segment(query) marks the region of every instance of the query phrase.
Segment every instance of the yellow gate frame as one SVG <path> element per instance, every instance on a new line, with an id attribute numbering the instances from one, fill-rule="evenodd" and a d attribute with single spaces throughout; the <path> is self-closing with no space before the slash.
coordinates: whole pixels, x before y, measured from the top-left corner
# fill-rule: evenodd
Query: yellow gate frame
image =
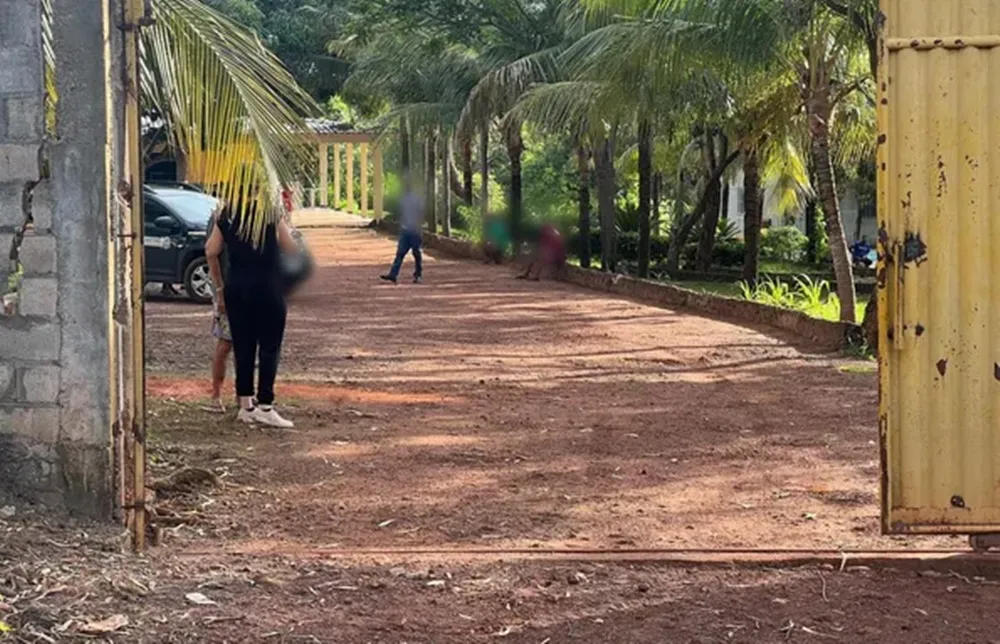
<path id="1" fill-rule="evenodd" d="M 882 470 L 882 526 L 885 533 L 1000 533 L 1000 80 L 1000 0 L 880 0 L 885 22 L 881 37 L 878 112 L 878 154 L 880 378 L 880 435 Z"/>

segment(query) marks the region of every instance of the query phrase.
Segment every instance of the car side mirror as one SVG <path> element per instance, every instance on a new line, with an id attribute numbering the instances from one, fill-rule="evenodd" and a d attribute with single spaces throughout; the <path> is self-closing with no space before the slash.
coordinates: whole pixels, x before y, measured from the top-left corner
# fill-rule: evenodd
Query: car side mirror
<path id="1" fill-rule="evenodd" d="M 173 233 L 178 231 L 180 227 L 176 220 L 169 216 L 161 216 L 154 221 L 156 228 Z"/>

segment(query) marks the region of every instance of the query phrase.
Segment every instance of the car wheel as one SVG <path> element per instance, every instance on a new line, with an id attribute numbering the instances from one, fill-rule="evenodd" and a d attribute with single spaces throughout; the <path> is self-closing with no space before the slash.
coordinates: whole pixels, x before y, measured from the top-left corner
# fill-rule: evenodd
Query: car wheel
<path id="1" fill-rule="evenodd" d="M 193 301 L 200 304 L 206 304 L 212 302 L 212 288 L 211 277 L 206 258 L 200 257 L 190 263 L 185 271 L 184 280 L 184 286 L 189 298 Z"/>

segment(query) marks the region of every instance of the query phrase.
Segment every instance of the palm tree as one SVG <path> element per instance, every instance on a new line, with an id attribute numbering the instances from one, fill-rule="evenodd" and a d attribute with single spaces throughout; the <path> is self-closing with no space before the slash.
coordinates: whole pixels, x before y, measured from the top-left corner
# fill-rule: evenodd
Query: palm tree
<path id="1" fill-rule="evenodd" d="M 258 239 L 265 224 L 279 216 L 282 188 L 300 179 L 315 159 L 304 118 L 319 109 L 282 64 L 255 36 L 198 0 L 150 0 L 154 21 L 142 30 L 140 58 L 144 112 L 160 117 L 166 123 L 174 153 L 198 170 L 200 180 L 227 202 L 244 202 L 252 196 L 271 207 L 257 208 L 245 233 Z M 44 6 L 44 22 L 50 24 L 53 17 L 48 2 Z M 58 99 L 51 93 L 49 103 Z"/>
<path id="2" fill-rule="evenodd" d="M 568 25 L 565 0 L 542 0 L 535 2 L 520 0 L 491 0 L 483 4 L 496 5 L 491 13 L 492 20 L 486 29 L 484 36 L 488 43 L 481 55 L 488 69 L 472 91 L 462 116 L 460 130 L 462 139 L 471 138 L 471 133 L 478 129 L 480 136 L 481 167 L 483 186 L 483 216 L 487 214 L 486 186 L 488 182 L 487 146 L 490 128 L 495 125 L 499 128 L 511 166 L 511 176 L 509 192 L 510 224 L 515 240 L 520 238 L 523 217 L 522 158 L 524 151 L 523 122 L 511 112 L 518 100 L 533 84 L 555 79 L 558 75 L 555 57 L 565 43 Z"/>
<path id="3" fill-rule="evenodd" d="M 857 74 L 857 61 L 869 51 L 870 40 L 860 36 L 853 22 L 865 4 L 860 0 L 841 3 L 819 0 L 588 0 L 584 1 L 602 10 L 620 10 L 633 18 L 630 28 L 633 38 L 621 42 L 623 59 L 645 56 L 657 60 L 674 60 L 682 50 L 685 56 L 702 56 L 729 78 L 735 72 L 746 74 L 769 68 L 780 77 L 789 76 L 794 79 L 802 106 L 809 119 L 810 149 L 817 180 L 817 190 L 824 209 L 843 321 L 853 322 L 855 295 L 853 272 L 845 239 L 831 157 L 830 130 L 836 120 L 839 103 L 868 79 Z"/>
<path id="4" fill-rule="evenodd" d="M 511 111 L 511 116 L 523 122 L 530 121 L 553 132 L 569 132 L 576 144 L 579 179 L 579 229 L 585 245 L 581 255 L 589 265 L 590 207 L 590 163 L 586 160 L 592 157 L 595 173 L 601 238 L 602 270 L 613 271 L 617 258 L 616 201 L 617 187 L 615 164 L 615 150 L 619 127 L 619 122 L 608 108 L 609 101 L 613 103 L 615 93 L 606 83 L 578 80 L 564 80 L 534 85 L 525 93 Z"/>
<path id="5" fill-rule="evenodd" d="M 605 11 L 606 7 L 592 3 L 586 13 L 590 30 L 569 48 L 564 57 L 566 65 L 574 78 L 600 82 L 606 89 L 602 103 L 607 114 L 613 114 L 616 121 L 633 126 L 638 160 L 638 204 L 639 238 L 637 275 L 642 278 L 648 277 L 650 266 L 650 248 L 654 206 L 658 201 L 654 196 L 654 162 L 657 137 L 669 136 L 663 126 L 678 122 L 678 113 L 691 111 L 694 107 L 688 91 L 698 76 L 681 56 L 651 57 L 646 49 L 633 49 L 627 44 L 636 34 L 629 16 Z M 641 54 L 629 56 L 628 51 Z"/>
<path id="6" fill-rule="evenodd" d="M 143 28 L 140 46 L 141 101 L 145 115 L 163 120 L 174 155 L 197 169 L 199 181 L 225 201 L 269 206 L 255 209 L 244 234 L 259 240 L 265 225 L 281 214 L 281 190 L 301 178 L 314 159 L 304 118 L 319 110 L 283 65 L 255 36 L 198 0 L 150 0 L 153 21 Z M 54 80 L 57 62 L 53 53 L 51 25 L 55 18 L 50 1 L 42 1 L 42 30 L 46 69 L 47 126 L 53 130 L 57 97 Z"/>

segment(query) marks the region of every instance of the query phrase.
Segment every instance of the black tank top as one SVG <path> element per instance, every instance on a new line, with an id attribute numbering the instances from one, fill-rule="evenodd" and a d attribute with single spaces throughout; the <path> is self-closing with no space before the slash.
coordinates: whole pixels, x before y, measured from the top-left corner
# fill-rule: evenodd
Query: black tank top
<path id="1" fill-rule="evenodd" d="M 280 280 L 280 257 L 276 225 L 268 224 L 265 228 L 263 238 L 257 247 L 243 235 L 241 218 L 237 210 L 228 209 L 221 214 L 217 223 L 225 242 L 225 251 L 228 258 L 228 270 L 227 283 L 259 287 L 276 287 Z"/>

